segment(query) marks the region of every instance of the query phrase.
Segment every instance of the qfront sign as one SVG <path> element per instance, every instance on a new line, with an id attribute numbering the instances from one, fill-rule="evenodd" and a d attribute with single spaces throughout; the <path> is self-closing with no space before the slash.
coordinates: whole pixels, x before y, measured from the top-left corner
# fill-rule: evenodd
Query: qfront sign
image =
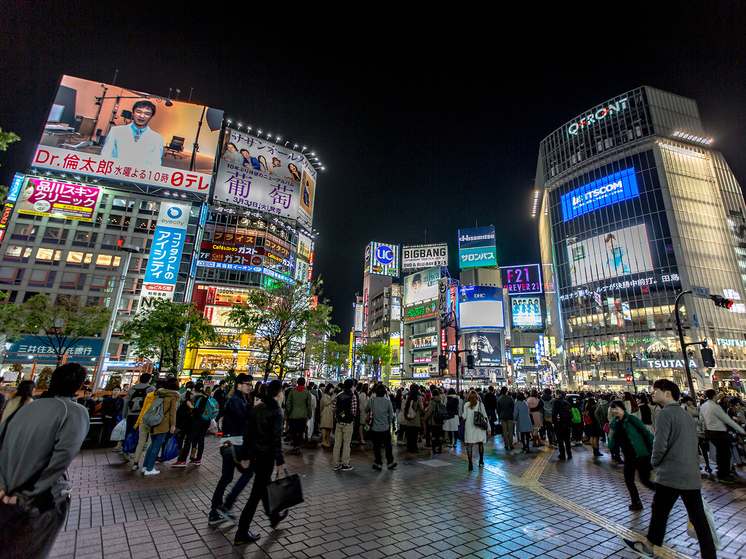
<path id="1" fill-rule="evenodd" d="M 574 122 L 568 125 L 568 135 L 573 136 L 577 136 L 581 130 L 594 125 L 603 120 L 607 117 L 622 112 L 628 108 L 628 100 L 626 97 L 612 102 L 607 103 L 587 113 L 585 116 L 581 117 Z"/>

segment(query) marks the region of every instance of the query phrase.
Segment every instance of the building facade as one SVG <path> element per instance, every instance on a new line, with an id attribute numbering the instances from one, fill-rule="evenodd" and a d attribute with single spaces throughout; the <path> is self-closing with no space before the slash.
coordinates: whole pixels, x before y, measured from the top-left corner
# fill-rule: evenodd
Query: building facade
<path id="1" fill-rule="evenodd" d="M 746 367 L 746 313 L 744 288 L 746 211 L 742 190 L 722 156 L 706 137 L 695 101 L 645 86 L 625 93 L 595 107 L 558 128 L 541 142 L 535 184 L 543 199 L 538 222 L 542 263 L 554 270 L 555 290 L 546 293 L 547 333 L 557 341 L 561 381 L 571 386 L 624 387 L 630 375 L 636 388 L 641 388 L 658 378 L 669 378 L 686 387 L 684 358 L 689 366 L 697 389 L 713 386 L 713 374 L 726 379 Z M 710 299 L 685 295 L 680 299 L 681 326 L 686 343 L 705 341 L 715 350 L 717 369 L 705 369 L 697 346 L 689 346 L 686 356 L 682 355 L 675 316 L 677 295 L 700 287 L 735 300 L 730 310 L 716 307 Z"/>

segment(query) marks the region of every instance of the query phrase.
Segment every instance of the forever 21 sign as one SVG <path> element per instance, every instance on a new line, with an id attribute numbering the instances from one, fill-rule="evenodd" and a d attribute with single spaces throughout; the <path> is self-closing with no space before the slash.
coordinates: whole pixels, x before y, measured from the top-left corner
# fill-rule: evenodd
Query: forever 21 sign
<path id="1" fill-rule="evenodd" d="M 503 286 L 507 287 L 509 295 L 518 295 L 541 294 L 543 291 L 540 264 L 530 264 L 528 265 L 509 267 L 501 267 Z"/>

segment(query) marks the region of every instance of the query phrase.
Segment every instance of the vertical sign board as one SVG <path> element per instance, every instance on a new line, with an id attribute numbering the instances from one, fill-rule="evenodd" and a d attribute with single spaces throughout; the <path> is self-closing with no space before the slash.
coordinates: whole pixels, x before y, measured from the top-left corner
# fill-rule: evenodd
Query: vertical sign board
<path id="1" fill-rule="evenodd" d="M 497 265 L 496 250 L 496 243 L 495 230 L 494 226 L 488 226 L 476 228 L 459 230 L 459 263 L 460 269 L 464 269 L 478 267 L 488 267 Z"/>
<path id="2" fill-rule="evenodd" d="M 161 204 L 143 285 L 140 296 L 139 310 L 150 308 L 156 299 L 162 299 L 173 300 L 177 277 L 187 230 L 190 213 L 190 204 L 170 202 L 163 200 Z"/>

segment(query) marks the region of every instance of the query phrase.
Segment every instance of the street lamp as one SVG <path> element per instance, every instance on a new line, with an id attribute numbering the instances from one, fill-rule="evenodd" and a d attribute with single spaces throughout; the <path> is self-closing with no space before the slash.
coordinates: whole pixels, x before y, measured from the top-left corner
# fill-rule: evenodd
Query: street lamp
<path id="1" fill-rule="evenodd" d="M 107 352 L 118 314 L 118 309 L 120 302 L 122 293 L 132 254 L 140 251 L 139 247 L 133 245 L 119 246 L 119 249 L 127 253 L 124 265 L 117 289 L 110 319 L 106 334 L 104 339 L 102 351 L 92 384 L 92 390 L 96 391 L 101 380 Z"/>

